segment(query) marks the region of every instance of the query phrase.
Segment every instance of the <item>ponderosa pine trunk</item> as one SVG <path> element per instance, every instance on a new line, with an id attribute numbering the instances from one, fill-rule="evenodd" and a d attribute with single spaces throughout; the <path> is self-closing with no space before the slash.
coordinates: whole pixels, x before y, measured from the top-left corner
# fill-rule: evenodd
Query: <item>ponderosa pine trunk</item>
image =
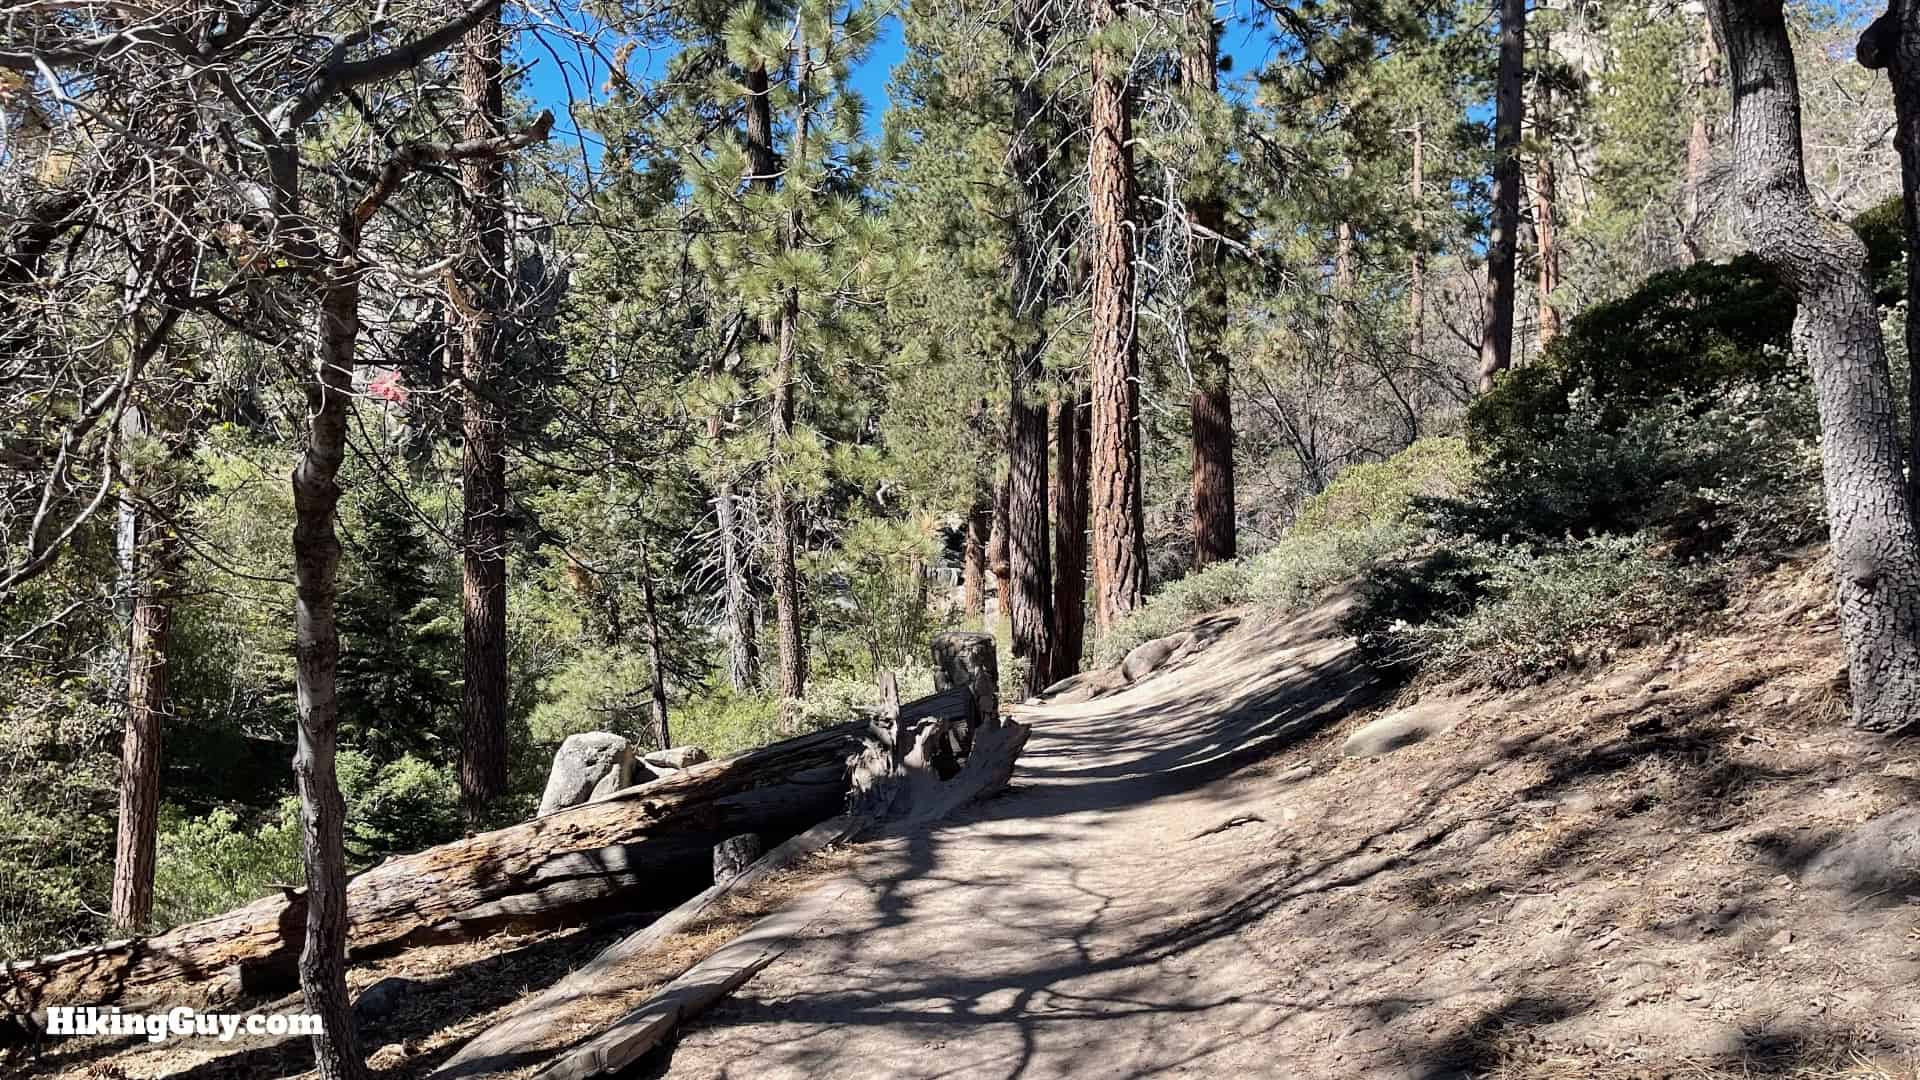
<path id="1" fill-rule="evenodd" d="M 1222 238 L 1227 208 L 1215 178 L 1197 179 L 1186 210 L 1196 229 L 1192 239 L 1195 291 L 1187 317 L 1188 354 L 1195 380 L 1190 406 L 1192 438 L 1191 487 L 1193 506 L 1193 566 L 1195 570 L 1236 557 L 1237 543 L 1230 359 L 1223 345 L 1227 299 Z M 1197 0 L 1188 11 L 1189 43 L 1181 58 L 1181 83 L 1189 95 L 1210 97 L 1218 93 L 1217 27 L 1212 0 Z"/>
<path id="2" fill-rule="evenodd" d="M 1708 0 L 1707 7 L 1729 69 L 1732 104 L 1732 159 L 1750 245 L 1797 297 L 1793 345 L 1811 368 L 1820 418 L 1822 456 L 1837 604 L 1847 653 L 1853 724 L 1862 729 L 1890 733 L 1911 731 L 1920 719 L 1920 545 L 1907 485 L 1890 375 L 1862 243 L 1853 231 L 1818 212 L 1805 178 L 1797 73 L 1782 0 Z"/>
<path id="3" fill-rule="evenodd" d="M 460 166 L 468 207 L 462 286 L 468 305 L 462 328 L 462 561 L 463 641 L 460 780 L 463 811 L 471 824 L 504 792 L 507 774 L 506 717 L 507 705 L 505 408 L 500 385 L 508 275 L 504 164 L 491 155 L 467 159 Z M 460 68 L 466 140 L 487 140 L 505 134 L 501 80 L 503 33 L 498 7 L 464 36 Z"/>
<path id="4" fill-rule="evenodd" d="M 1519 220 L 1521 175 L 1520 147 L 1524 108 L 1525 27 L 1528 0 L 1497 0 L 1500 26 L 1499 62 L 1497 75 L 1492 207 L 1487 255 L 1487 295 L 1478 388 L 1482 394 L 1492 389 L 1496 377 L 1511 367 L 1513 345 L 1516 285 L 1516 255 Z"/>
<path id="5" fill-rule="evenodd" d="M 1423 123 L 1417 120 L 1411 127 L 1412 147 L 1410 195 L 1414 236 L 1411 254 L 1408 294 L 1409 310 L 1409 352 L 1414 363 L 1422 364 L 1425 353 L 1424 318 L 1426 257 Z M 1416 429 L 1412 436 L 1419 437 Z"/>
<path id="6" fill-rule="evenodd" d="M 787 290 L 778 318 L 776 360 L 772 383 L 769 484 L 774 544 L 773 586 L 775 595 L 776 631 L 780 651 L 781 693 L 784 717 L 804 693 L 807 669 L 798 566 L 798 516 L 789 489 L 780 475 L 779 463 L 787 441 L 792 438 L 796 416 L 795 385 L 797 377 L 800 304 L 797 289 Z M 795 131 L 785 181 L 791 187 L 798 179 L 807 154 L 809 105 L 804 89 L 795 97 Z M 784 242 L 789 250 L 797 250 L 801 242 L 803 225 L 797 201 L 785 225 Z M 803 43 L 798 51 L 797 67 L 803 84 L 810 65 L 810 49 Z"/>
<path id="7" fill-rule="evenodd" d="M 1042 397 L 1044 322 L 1048 300 L 1044 216 L 1051 191 L 1048 153 L 1041 125 L 1042 98 L 1036 72 L 1023 72 L 1015 87 L 1007 162 L 1020 198 L 1009 243 L 1014 324 L 1022 330 L 1009 351 L 1008 477 L 1006 531 L 1012 592 L 1008 605 L 1013 656 L 1025 658 L 1024 690 L 1030 696 L 1050 685 L 1055 666 L 1052 564 L 1048 512 L 1048 410 Z M 1040 57 L 1049 37 L 1043 0 L 1016 0 L 1012 16 L 1013 54 L 1019 57 Z"/>
<path id="8" fill-rule="evenodd" d="M 1089 364 L 1091 384 L 1092 467 L 1090 479 L 1094 577 L 1097 594 L 1096 627 L 1104 632 L 1144 600 L 1144 567 L 1142 558 L 1136 328 L 1134 323 L 1135 279 L 1129 231 L 1135 194 L 1128 58 L 1103 45 L 1093 51 L 1089 165 L 1091 292 Z M 1097 36 L 1123 16 L 1119 0 L 1094 0 L 1092 30 Z"/>
<path id="9" fill-rule="evenodd" d="M 1054 581 L 1055 653 L 1054 681 L 1064 679 L 1078 673 L 1085 645 L 1089 499 L 1088 480 L 1090 457 L 1090 404 L 1084 383 L 1076 380 L 1056 407 L 1054 419 L 1056 453 L 1053 496 L 1055 540 Z"/>
<path id="10" fill-rule="evenodd" d="M 1007 615 L 1008 598 L 1012 590 L 1012 584 L 1006 524 L 1007 498 L 1007 481 L 1003 475 L 994 483 L 987 551 L 988 569 L 995 579 L 996 595 L 996 613 L 1003 618 Z"/>
<path id="11" fill-rule="evenodd" d="M 123 739 L 115 860 L 110 897 L 110 919 L 117 933 L 136 934 L 144 929 L 152 913 L 164 725 L 172 710 L 169 660 L 176 591 L 183 553 L 173 525 L 136 512 L 130 565 L 133 600 L 127 656 L 126 723 Z"/>
<path id="12" fill-rule="evenodd" d="M 1535 166 L 1534 191 L 1534 219 L 1536 246 L 1538 344 L 1542 349 L 1561 331 L 1561 315 L 1552 297 L 1561 280 L 1556 221 L 1556 166 L 1554 161 L 1552 88 L 1543 75 L 1536 83 L 1539 95 L 1536 125 L 1541 144 Z M 1543 36 L 1543 65 L 1550 56 L 1550 39 Z"/>
<path id="13" fill-rule="evenodd" d="M 976 493 L 975 501 L 969 510 L 965 524 L 962 571 L 963 613 L 969 617 L 984 619 L 987 569 L 987 549 L 992 527 L 993 515 L 990 490 Z"/>

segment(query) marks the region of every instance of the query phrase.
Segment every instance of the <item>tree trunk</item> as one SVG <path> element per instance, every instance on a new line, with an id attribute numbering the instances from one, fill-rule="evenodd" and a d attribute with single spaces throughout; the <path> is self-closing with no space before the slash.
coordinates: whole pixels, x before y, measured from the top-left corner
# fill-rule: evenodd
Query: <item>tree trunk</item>
<path id="1" fill-rule="evenodd" d="M 463 162 L 460 169 L 469 207 L 462 285 L 472 309 L 465 315 L 462 338 L 462 492 L 463 632 L 462 737 L 460 774 L 463 811 L 471 824 L 504 792 L 506 781 L 506 489 L 504 463 L 506 419 L 499 383 L 508 279 L 504 165 L 496 156 L 482 155 Z M 505 133 L 501 80 L 503 32 L 497 8 L 465 35 L 460 65 L 466 140 L 494 139 Z"/>
<path id="2" fill-rule="evenodd" d="M 1089 506 L 1088 476 L 1090 453 L 1090 404 L 1084 384 L 1076 380 L 1055 410 L 1056 468 L 1054 480 L 1055 534 L 1054 584 L 1055 652 L 1054 682 L 1078 673 L 1084 650 L 1086 615 L 1087 534 Z"/>
<path id="3" fill-rule="evenodd" d="M 1920 261 L 1920 175 L 1920 2 L 1893 1 L 1888 11 L 1867 34 L 1883 33 L 1889 39 L 1882 47 L 1870 48 L 1864 35 L 1858 55 L 1866 67 L 1886 66 L 1894 100 L 1896 117 L 1894 143 L 1901 161 L 1903 224 L 1907 249 L 1906 272 L 1909 300 L 1905 316 L 1905 343 L 1910 364 L 1920 357 Z M 1909 379 L 1908 479 L 1910 504 L 1920 509 L 1920 410 L 1920 378 Z"/>
<path id="4" fill-rule="evenodd" d="M 728 671 L 730 684 L 736 692 L 747 692 L 759 682 L 759 659 L 752 608 L 752 596 L 748 587 L 735 488 L 731 480 L 723 480 L 716 486 L 714 502 L 722 558 L 728 631 Z M 711 424 L 718 427 L 717 418 Z"/>
<path id="5" fill-rule="evenodd" d="M 1703 22 L 1700 40 L 1697 46 L 1694 80 L 1694 110 L 1687 146 L 1683 197 L 1684 203 L 1683 241 L 1689 265 L 1704 258 L 1701 232 L 1705 225 L 1703 191 L 1707 169 L 1711 156 L 1711 130 L 1709 122 L 1709 96 L 1717 81 L 1715 70 L 1715 51 L 1711 27 Z"/>
<path id="6" fill-rule="evenodd" d="M 1500 37 L 1496 103 L 1492 217 L 1487 256 L 1488 272 L 1486 317 L 1481 345 L 1480 393 L 1490 391 L 1497 376 L 1511 367 L 1515 303 L 1515 268 L 1520 199 L 1520 148 L 1524 106 L 1525 25 L 1528 0 L 1499 0 Z"/>
<path id="7" fill-rule="evenodd" d="M 1006 618 L 1012 582 L 1007 530 L 1008 483 L 1005 477 L 1001 477 L 994 486 L 991 524 L 987 550 L 988 566 L 995 579 L 997 592 L 996 609 L 998 615 Z"/>
<path id="8" fill-rule="evenodd" d="M 1052 188 L 1046 140 L 1041 129 L 1043 100 L 1037 71 L 1016 80 L 1007 163 L 1021 198 L 1010 238 L 1011 288 L 1014 325 L 1021 330 L 1009 353 L 1008 475 L 1006 533 L 1012 593 L 1008 600 L 1012 655 L 1026 659 L 1024 689 L 1029 696 L 1049 685 L 1055 667 L 1053 589 L 1048 512 L 1048 411 L 1039 391 L 1043 376 L 1044 320 L 1049 300 L 1044 219 Z M 1039 60 L 1051 35 L 1041 0 L 1017 0 L 1012 14 L 1013 54 L 1025 63 Z"/>
<path id="9" fill-rule="evenodd" d="M 722 480 L 716 491 L 715 506 L 722 547 L 729 628 L 729 676 L 735 691 L 744 691 L 758 684 L 760 675 L 754 599 L 747 580 L 747 562 L 735 488 L 731 480 Z M 749 169 L 748 185 L 767 193 L 774 190 L 779 165 L 773 146 L 771 98 L 767 71 L 763 62 L 748 69 L 744 83 L 745 142 Z M 763 320 L 758 328 L 763 341 L 771 344 L 779 333 L 769 320 Z M 718 416 L 709 421 L 709 436 L 717 440 L 723 427 Z"/>
<path id="10" fill-rule="evenodd" d="M 993 518 L 991 495 L 990 491 L 976 493 L 974 504 L 970 507 L 965 524 L 964 548 L 962 574 L 963 580 L 963 611 L 967 616 L 984 619 L 987 566 L 987 551 Z"/>
<path id="11" fill-rule="evenodd" d="M 774 541 L 773 580 L 781 678 L 780 695 L 789 706 L 804 694 L 806 675 L 806 656 L 802 625 L 800 585 L 797 564 L 798 520 L 787 486 L 777 474 L 783 441 L 791 437 L 795 415 L 794 390 L 795 338 L 799 308 L 797 295 L 790 293 L 780 317 L 778 348 L 773 390 L 771 448 L 774 465 L 769 481 Z"/>
<path id="12" fill-rule="evenodd" d="M 1097 627 L 1104 632 L 1144 600 L 1144 568 L 1141 556 L 1140 454 L 1138 425 L 1137 345 L 1134 320 L 1135 282 L 1131 253 L 1130 222 L 1135 199 L 1128 58 L 1102 46 L 1093 52 L 1089 179 L 1092 275 L 1089 361 L 1092 409 L 1092 523 Z M 1123 16 L 1119 0 L 1094 0 L 1093 31 L 1098 35 Z"/>
<path id="13" fill-rule="evenodd" d="M 1535 169 L 1534 196 L 1534 217 L 1536 244 L 1538 346 L 1543 349 L 1561 331 L 1561 315 L 1552 297 L 1561 280 L 1555 216 L 1557 199 L 1553 135 L 1553 112 L 1552 89 L 1543 78 L 1536 83 L 1539 95 L 1536 126 L 1541 143 Z M 1550 56 L 1549 46 L 1542 41 L 1543 65 Z"/>
<path id="14" fill-rule="evenodd" d="M 164 722 L 171 713 L 169 660 L 176 582 L 183 552 L 171 526 L 136 513 L 130 579 L 133 591 L 131 630 L 127 652 L 126 727 L 124 732 L 115 860 L 111 891 L 111 921 L 118 933 L 137 933 L 144 928 L 152 913 Z"/>
<path id="15" fill-rule="evenodd" d="M 336 508 L 341 492 L 336 479 L 345 455 L 347 418 L 359 324 L 358 236 L 342 236 L 340 254 L 325 271 L 317 320 L 314 377 L 308 388 L 309 442 L 292 476 L 295 514 L 293 557 L 296 588 L 295 644 L 298 735 L 293 765 L 302 811 L 302 857 L 307 885 L 304 942 L 297 969 L 307 1009 L 321 1018 L 322 1030 L 313 1037 L 317 1068 L 324 1080 L 357 1080 L 366 1074 L 345 984 L 346 907 L 345 898 L 344 804 L 335 772 L 339 643 L 335 608 L 341 547 L 335 531 Z"/>
<path id="16" fill-rule="evenodd" d="M 1008 607 L 1011 622 L 1013 655 L 1026 658 L 1025 689 L 1030 696 L 1050 684 L 1054 663 L 1051 554 L 1048 521 L 1048 406 L 1027 397 L 1032 391 L 1026 378 L 1015 373 L 1009 420 L 1009 474 L 1007 508 L 1008 561 L 1013 588 Z M 1025 365 L 1017 359 L 1011 366 L 1017 371 Z"/>
<path id="17" fill-rule="evenodd" d="M 1193 507 L 1194 570 L 1235 558 L 1237 545 L 1230 359 L 1223 345 L 1227 300 L 1222 237 L 1227 209 L 1216 178 L 1197 179 L 1187 204 L 1188 217 L 1198 229 L 1192 240 L 1196 291 L 1187 319 L 1188 352 L 1195 380 L 1190 404 L 1192 437 L 1191 483 Z M 1190 46 L 1181 57 L 1182 86 L 1190 95 L 1210 97 L 1218 92 L 1217 29 L 1212 2 L 1200 0 L 1188 11 Z"/>
<path id="18" fill-rule="evenodd" d="M 1426 256 L 1423 123 L 1416 121 L 1412 127 L 1412 154 L 1410 192 L 1414 235 L 1410 266 L 1409 290 L 1409 350 L 1412 360 L 1417 364 L 1422 363 L 1425 353 L 1424 321 Z"/>
<path id="19" fill-rule="evenodd" d="M 482 936 L 501 930 L 576 922 L 608 910 L 632 911 L 699 891 L 711 878 L 711 847 L 731 836 L 757 832 L 771 845 L 839 813 L 845 806 L 847 762 L 868 727 L 862 722 L 809 733 L 540 818 L 391 859 L 355 877 L 344 891 L 343 939 L 349 921 L 355 951 Z M 305 925 L 312 931 L 318 895 L 289 888 L 247 906 L 146 939 L 72 951 L 0 969 L 0 1010 L 20 1016 L 50 1004 L 80 1002 L 131 1009 L 222 1001 L 236 991 L 275 992 Z M 327 1015 L 328 1032 L 352 1031 Z"/>
<path id="20" fill-rule="evenodd" d="M 772 469 L 767 473 L 774 514 L 774 624 L 780 643 L 780 681 L 781 715 L 786 718 L 806 689 L 806 635 L 801 624 L 801 568 L 799 564 L 799 514 L 779 469 L 783 443 L 793 437 L 793 387 L 799 373 L 799 333 L 801 329 L 801 293 L 790 287 L 780 310 L 772 408 Z M 804 84 L 812 62 L 803 41 L 797 63 L 801 90 L 793 102 L 793 154 L 789 154 L 785 174 L 787 187 L 800 182 L 806 159 L 806 124 L 810 108 Z M 788 250 L 797 250 L 801 241 L 801 205 L 796 197 L 782 237 Z M 756 121 L 749 113 L 749 128 Z"/>
<path id="21" fill-rule="evenodd" d="M 1887 733 L 1909 731 L 1920 721 L 1920 553 L 1906 481 L 1888 365 L 1867 273 L 1865 248 L 1852 230 L 1820 216 L 1805 181 L 1797 75 L 1782 0 L 1710 0 L 1707 6 L 1729 68 L 1733 110 L 1733 159 L 1750 245 L 1797 296 L 1793 344 L 1812 369 L 1822 433 L 1821 447 L 1838 609 L 1848 655 L 1853 723 L 1860 728 Z"/>
<path id="22" fill-rule="evenodd" d="M 664 681 L 664 651 L 655 598 L 650 549 L 643 532 L 640 540 L 641 580 L 650 670 L 651 716 L 658 749 L 666 749 L 672 747 L 667 698 Z"/>

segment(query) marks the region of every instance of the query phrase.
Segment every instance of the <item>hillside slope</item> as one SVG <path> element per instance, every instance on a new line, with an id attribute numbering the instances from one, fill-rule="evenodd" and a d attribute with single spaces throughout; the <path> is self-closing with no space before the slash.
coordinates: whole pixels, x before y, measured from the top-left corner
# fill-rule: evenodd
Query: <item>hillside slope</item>
<path id="1" fill-rule="evenodd" d="M 1393 718 L 1441 732 L 1382 757 L 1342 757 L 1343 738 L 1381 713 L 1387 690 L 1338 631 L 1344 596 L 1284 622 L 1226 614 L 1199 624 L 1213 643 L 1152 678 L 1096 702 L 1032 709 L 1036 732 L 1011 792 L 935 834 L 875 846 L 854 866 L 844 912 L 687 1032 L 661 1068 L 669 1076 L 1403 1076 L 1914 1075 L 1920 1028 L 1920 883 L 1870 892 L 1812 885 L 1808 864 L 1827 842 L 1920 797 L 1920 752 L 1861 739 L 1840 728 L 1837 643 L 1820 566 L 1803 560 L 1756 584 L 1726 617 L 1726 628 L 1510 695 L 1431 692 Z"/>

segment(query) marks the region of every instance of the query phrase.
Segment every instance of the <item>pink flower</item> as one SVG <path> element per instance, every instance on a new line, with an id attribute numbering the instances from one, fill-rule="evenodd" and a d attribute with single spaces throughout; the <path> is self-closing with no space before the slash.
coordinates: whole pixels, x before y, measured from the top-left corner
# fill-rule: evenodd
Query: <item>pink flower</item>
<path id="1" fill-rule="evenodd" d="M 367 390 L 370 395 L 395 404 L 406 405 L 409 396 L 408 391 L 401 381 L 400 371 L 389 369 L 379 374 L 369 383 Z"/>

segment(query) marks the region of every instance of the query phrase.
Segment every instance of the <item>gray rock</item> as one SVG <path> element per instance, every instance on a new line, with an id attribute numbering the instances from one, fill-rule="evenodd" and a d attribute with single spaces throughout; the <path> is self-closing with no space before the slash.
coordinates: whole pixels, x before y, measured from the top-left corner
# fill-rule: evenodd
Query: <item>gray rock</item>
<path id="1" fill-rule="evenodd" d="M 1162 666 L 1192 638 L 1188 632 L 1182 632 L 1152 640 L 1137 646 L 1126 655 L 1121 664 L 1121 674 L 1128 683 L 1137 682 Z"/>
<path id="2" fill-rule="evenodd" d="M 680 770 L 708 761 L 709 757 L 704 750 L 696 746 L 682 746 L 649 752 L 643 756 L 644 764 L 656 770 Z"/>
<path id="3" fill-rule="evenodd" d="M 1388 714 L 1365 725 L 1348 737 L 1342 751 L 1344 757 L 1363 757 L 1381 755 L 1415 744 L 1452 727 L 1454 718 L 1451 709 L 1442 704 L 1414 706 Z"/>
<path id="4" fill-rule="evenodd" d="M 379 980 L 368 987 L 354 1000 L 352 1008 L 356 1021 L 363 1023 L 384 1018 L 395 1012 L 412 996 L 421 990 L 424 984 L 417 980 L 399 976 L 389 976 Z"/>
<path id="5" fill-rule="evenodd" d="M 630 785 L 633 771 L 632 749 L 627 739 L 611 733 L 595 732 L 568 736 L 555 755 L 538 813 L 542 816 L 605 796 Z"/>
<path id="6" fill-rule="evenodd" d="M 1892 903 L 1904 902 L 1908 893 L 1920 893 L 1920 807 L 1888 813 L 1859 825 L 1809 859 L 1801 881 L 1806 885 L 1878 897 Z"/>

